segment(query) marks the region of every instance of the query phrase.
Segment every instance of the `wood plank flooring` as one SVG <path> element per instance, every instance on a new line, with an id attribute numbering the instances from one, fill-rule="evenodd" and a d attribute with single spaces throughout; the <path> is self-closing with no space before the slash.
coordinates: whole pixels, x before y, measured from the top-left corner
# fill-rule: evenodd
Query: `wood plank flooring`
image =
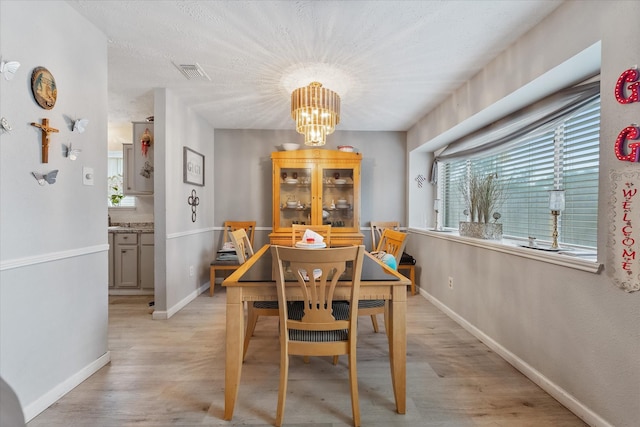
<path id="1" fill-rule="evenodd" d="M 217 288 L 213 299 L 205 292 L 169 320 L 152 320 L 147 304 L 150 296 L 111 296 L 109 304 L 109 347 L 113 361 L 28 423 L 28 427 L 195 426 L 239 425 L 252 426 L 269 426 L 274 424 L 277 399 L 279 364 L 279 348 L 276 318 L 260 318 L 245 361 L 233 421 L 223 421 L 224 394 L 225 289 Z M 360 402 L 363 426 L 504 427 L 586 426 L 582 421 L 423 298 L 418 295 L 408 297 L 407 378 L 407 414 L 396 415 L 388 361 L 388 349 L 384 332 L 374 333 L 369 319 L 361 318 L 359 327 L 358 364 Z M 291 358 L 285 426 L 348 426 L 352 424 L 346 360 L 344 355 L 337 366 L 332 365 L 331 358 L 311 358 L 310 364 L 304 364 L 301 358 Z"/>

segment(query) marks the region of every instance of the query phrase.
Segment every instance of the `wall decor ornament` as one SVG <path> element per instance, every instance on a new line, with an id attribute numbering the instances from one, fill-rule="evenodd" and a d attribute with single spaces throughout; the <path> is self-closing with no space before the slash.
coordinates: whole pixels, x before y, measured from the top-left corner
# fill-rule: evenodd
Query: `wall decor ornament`
<path id="1" fill-rule="evenodd" d="M 73 122 L 73 124 L 72 131 L 75 132 L 82 133 L 85 131 L 89 121 L 88 119 L 78 119 Z"/>
<path id="2" fill-rule="evenodd" d="M 609 213 L 609 222 L 608 263 L 607 271 L 615 285 L 627 292 L 634 292 L 640 290 L 640 171 L 618 171 L 612 170 L 610 174 L 611 198 L 611 207 Z"/>
<path id="3" fill-rule="evenodd" d="M 615 85 L 614 94 L 618 103 L 623 104 L 627 104 L 640 101 L 640 83 L 639 81 L 640 73 L 635 65 L 634 67 L 624 71 L 619 77 Z M 626 94 L 627 90 L 629 93 L 628 97 Z"/>
<path id="4" fill-rule="evenodd" d="M 33 95 L 36 102 L 41 108 L 49 110 L 53 108 L 57 99 L 57 87 L 53 76 L 50 71 L 43 67 L 37 67 L 32 71 L 31 86 Z"/>
<path id="5" fill-rule="evenodd" d="M 201 154 L 187 147 L 183 147 L 183 182 L 200 186 L 204 186 L 205 160 L 204 155 Z"/>
<path id="6" fill-rule="evenodd" d="M 625 128 L 619 133 L 616 139 L 614 150 L 617 158 L 622 161 L 638 162 L 640 158 L 640 142 L 630 143 L 627 141 L 632 140 L 636 140 L 640 139 L 640 128 L 633 124 Z M 629 150 L 628 154 L 626 151 L 625 144 Z"/>
<path id="7" fill-rule="evenodd" d="M 196 209 L 199 204 L 199 197 L 198 197 L 195 189 L 191 190 L 191 194 L 188 198 L 188 204 L 191 206 L 192 214 L 191 218 L 192 222 L 196 222 Z"/>
<path id="8" fill-rule="evenodd" d="M 44 186 L 46 182 L 47 183 L 52 185 L 56 182 L 56 178 L 59 171 L 60 170 L 54 170 L 44 174 L 42 174 L 38 172 L 32 172 L 32 174 L 35 178 L 37 181 L 39 185 Z"/>
<path id="9" fill-rule="evenodd" d="M 148 155 L 148 151 L 151 146 L 153 142 L 153 136 L 150 131 L 149 128 L 146 128 L 140 139 L 141 145 L 141 152 L 146 158 Z"/>
<path id="10" fill-rule="evenodd" d="M 10 125 L 8 121 L 5 117 L 1 117 L 0 120 L 0 129 L 4 132 L 9 132 L 12 130 L 12 126 Z"/>
<path id="11" fill-rule="evenodd" d="M 49 119 L 43 117 L 42 124 L 32 122 L 31 125 L 38 128 L 42 131 L 41 139 L 42 147 L 42 163 L 48 163 L 48 159 L 49 137 L 51 133 L 58 133 L 59 130 L 49 126 Z"/>
<path id="12" fill-rule="evenodd" d="M 5 80 L 11 80 L 14 76 L 20 66 L 20 63 L 16 61 L 5 61 L 0 59 L 0 73 L 4 76 Z"/>
<path id="13" fill-rule="evenodd" d="M 82 150 L 77 148 L 72 148 L 72 144 L 70 141 L 69 145 L 62 144 L 63 151 L 64 157 L 65 157 L 73 161 L 77 159 L 77 157 Z"/>

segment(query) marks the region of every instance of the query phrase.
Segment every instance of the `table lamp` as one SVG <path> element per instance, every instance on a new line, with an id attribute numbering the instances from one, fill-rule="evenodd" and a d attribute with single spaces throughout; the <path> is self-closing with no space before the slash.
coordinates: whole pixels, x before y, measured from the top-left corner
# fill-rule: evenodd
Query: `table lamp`
<path id="1" fill-rule="evenodd" d="M 441 199 L 436 198 L 434 201 L 433 208 L 435 212 L 435 221 L 434 230 L 439 232 L 440 228 L 440 227 L 438 223 L 438 214 L 441 209 Z"/>

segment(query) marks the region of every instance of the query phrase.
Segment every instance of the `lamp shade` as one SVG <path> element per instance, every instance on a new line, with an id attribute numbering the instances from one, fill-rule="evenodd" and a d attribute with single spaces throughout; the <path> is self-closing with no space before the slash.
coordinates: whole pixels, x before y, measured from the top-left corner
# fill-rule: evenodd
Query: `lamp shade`
<path id="1" fill-rule="evenodd" d="M 307 86 L 296 89 L 291 93 L 291 116 L 295 120 L 297 132 L 305 135 L 305 144 L 311 146 L 321 146 L 326 144 L 326 135 L 332 134 L 340 120 L 340 98 L 338 94 L 326 88 L 323 88 L 321 83 L 317 82 L 312 82 Z"/>
<path id="2" fill-rule="evenodd" d="M 565 191 L 563 190 L 557 189 L 549 191 L 549 209 L 553 211 L 563 211 L 565 208 Z"/>

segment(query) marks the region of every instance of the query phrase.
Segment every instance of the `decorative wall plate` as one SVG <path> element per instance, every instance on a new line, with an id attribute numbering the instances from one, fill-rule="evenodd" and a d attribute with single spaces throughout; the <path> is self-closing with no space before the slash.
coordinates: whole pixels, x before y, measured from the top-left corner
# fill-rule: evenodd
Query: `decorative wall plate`
<path id="1" fill-rule="evenodd" d="M 45 67 L 36 67 L 33 71 L 31 80 L 32 86 L 32 93 L 37 104 L 44 109 L 50 110 L 54 107 L 57 97 L 57 89 L 54 77 L 52 75 Z"/>

